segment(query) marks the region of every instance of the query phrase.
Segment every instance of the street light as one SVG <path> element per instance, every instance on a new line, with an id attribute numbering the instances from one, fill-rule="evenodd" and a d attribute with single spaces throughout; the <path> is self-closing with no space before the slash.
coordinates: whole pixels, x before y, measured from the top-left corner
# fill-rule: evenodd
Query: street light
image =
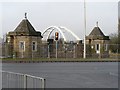
<path id="1" fill-rule="evenodd" d="M 83 56 L 85 60 L 86 56 L 86 4 L 85 0 L 84 1 L 84 56 Z"/>

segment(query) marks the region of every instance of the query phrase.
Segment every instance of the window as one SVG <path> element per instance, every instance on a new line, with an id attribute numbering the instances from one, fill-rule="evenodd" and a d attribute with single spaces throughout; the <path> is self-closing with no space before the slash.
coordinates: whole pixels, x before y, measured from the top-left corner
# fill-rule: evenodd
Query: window
<path id="1" fill-rule="evenodd" d="M 20 41 L 19 44 L 19 50 L 25 51 L 25 42 L 24 41 Z"/>
<path id="2" fill-rule="evenodd" d="M 99 48 L 99 44 L 96 45 L 96 49 L 98 52 Z"/>
<path id="3" fill-rule="evenodd" d="M 100 44 L 96 44 L 96 53 L 100 53 Z"/>
<path id="4" fill-rule="evenodd" d="M 105 44 L 105 51 L 108 51 L 108 44 Z"/>
<path id="5" fill-rule="evenodd" d="M 34 41 L 32 43 L 32 51 L 37 51 L 37 43 L 38 42 Z"/>

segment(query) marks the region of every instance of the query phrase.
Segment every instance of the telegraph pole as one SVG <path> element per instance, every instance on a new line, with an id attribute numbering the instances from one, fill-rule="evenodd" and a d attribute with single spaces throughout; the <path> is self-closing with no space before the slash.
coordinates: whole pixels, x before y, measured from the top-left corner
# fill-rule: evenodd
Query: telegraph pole
<path id="1" fill-rule="evenodd" d="M 86 4 L 85 0 L 84 1 L 84 56 L 83 56 L 85 60 L 86 56 Z"/>

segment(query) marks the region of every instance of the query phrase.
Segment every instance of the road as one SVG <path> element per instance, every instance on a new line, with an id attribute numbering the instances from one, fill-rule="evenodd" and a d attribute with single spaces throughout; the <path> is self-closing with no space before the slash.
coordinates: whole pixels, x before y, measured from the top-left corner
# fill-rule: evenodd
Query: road
<path id="1" fill-rule="evenodd" d="M 2 65 L 2 69 L 6 71 L 8 71 L 22 73 L 38 76 L 42 77 L 46 79 L 46 87 L 49 88 L 118 88 L 118 63 L 116 62 L 70 62 L 68 63 L 60 62 L 52 63 L 3 63 Z"/>

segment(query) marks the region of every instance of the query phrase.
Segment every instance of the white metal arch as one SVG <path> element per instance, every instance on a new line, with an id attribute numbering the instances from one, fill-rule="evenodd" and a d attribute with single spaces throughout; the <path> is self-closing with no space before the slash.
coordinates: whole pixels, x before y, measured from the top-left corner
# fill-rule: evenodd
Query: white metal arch
<path id="1" fill-rule="evenodd" d="M 70 30 L 64 27 L 60 27 L 60 28 L 64 28 L 64 30 L 65 30 L 73 35 L 76 39 L 76 40 L 80 40 L 80 38 Z"/>
<path id="2" fill-rule="evenodd" d="M 49 27 L 44 31 L 42 35 L 43 35 L 50 29 L 51 29 L 47 37 L 48 39 L 50 35 L 56 28 L 58 31 L 59 31 L 64 39 L 64 41 L 68 41 L 67 40 L 61 29 L 56 26 L 51 26 Z"/>
<path id="3" fill-rule="evenodd" d="M 64 34 L 63 31 L 62 31 L 63 29 L 66 31 L 70 33 L 76 38 L 76 40 L 80 40 L 80 38 L 76 35 L 73 32 L 66 28 L 61 26 L 61 27 L 57 27 L 57 26 L 50 26 L 50 27 L 48 27 L 47 29 L 45 29 L 45 31 L 43 32 L 43 34 L 42 34 L 44 36 L 45 33 L 46 33 L 48 30 L 49 32 L 47 38 L 49 38 L 50 35 L 56 29 L 59 31 L 64 39 L 64 41 L 67 41 L 67 40 Z M 50 30 L 50 31 L 49 30 Z"/>

